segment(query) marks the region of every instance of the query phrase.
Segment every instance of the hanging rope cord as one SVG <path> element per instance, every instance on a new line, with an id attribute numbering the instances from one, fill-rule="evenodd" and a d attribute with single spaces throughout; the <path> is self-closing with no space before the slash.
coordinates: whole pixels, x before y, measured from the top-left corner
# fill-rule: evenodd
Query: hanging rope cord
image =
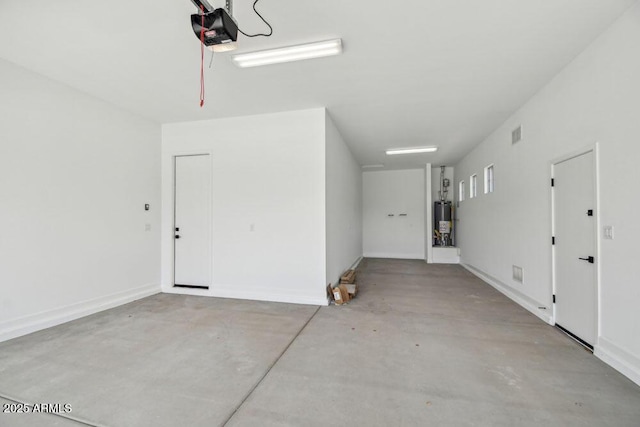
<path id="1" fill-rule="evenodd" d="M 256 6 L 259 0 L 255 0 L 253 4 L 253 9 L 256 14 L 269 28 L 269 32 L 267 33 L 248 34 L 239 28 L 238 27 L 238 31 L 242 34 L 247 37 L 259 37 L 257 36 L 270 37 L 273 33 L 273 29 L 272 27 L 262 15 L 257 11 Z"/>
<path id="2" fill-rule="evenodd" d="M 200 78 L 200 103 L 199 101 L 200 108 L 203 108 L 205 100 L 205 88 L 204 55 L 205 15 L 205 11 L 203 6 L 200 6 L 201 14 L 201 30 L 200 35 L 201 47 Z M 269 28 L 269 32 L 267 33 L 247 34 L 238 27 L 238 31 L 246 37 L 257 37 L 261 36 L 266 37 L 270 37 L 273 33 L 273 28 L 259 12 L 257 11 L 256 6 L 259 0 L 255 0 L 253 4 L 253 9 L 256 14 Z M 209 69 L 212 66 L 214 53 L 212 51 Z"/>

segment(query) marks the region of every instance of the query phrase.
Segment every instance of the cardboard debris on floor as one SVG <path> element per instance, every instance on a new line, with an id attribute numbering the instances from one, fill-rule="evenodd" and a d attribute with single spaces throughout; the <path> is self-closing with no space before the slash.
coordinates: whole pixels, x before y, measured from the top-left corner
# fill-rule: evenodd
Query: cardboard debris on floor
<path id="1" fill-rule="evenodd" d="M 331 293 L 330 298 L 338 305 L 342 305 L 348 303 L 351 299 L 355 298 L 358 292 L 358 287 L 355 282 L 356 278 L 356 274 L 354 270 L 349 270 L 341 276 L 339 285 L 331 289 Z"/>
<path id="2" fill-rule="evenodd" d="M 338 305 L 342 305 L 347 303 L 350 301 L 350 297 L 347 289 L 345 285 L 338 285 L 337 287 L 333 288 L 333 298 L 336 304 Z"/>
<path id="3" fill-rule="evenodd" d="M 341 277 L 340 282 L 340 284 L 354 284 L 356 280 L 356 274 L 355 270 L 348 270 L 348 271 L 344 273 Z"/>
<path id="4" fill-rule="evenodd" d="M 344 286 L 347 288 L 347 289 L 350 299 L 352 299 L 356 297 L 358 291 L 358 287 L 357 284 L 353 283 L 355 284 L 348 284 Z"/>
<path id="5" fill-rule="evenodd" d="M 334 300 L 333 292 L 333 288 L 331 284 L 332 283 L 329 283 L 326 288 L 327 296 L 330 302 Z"/>

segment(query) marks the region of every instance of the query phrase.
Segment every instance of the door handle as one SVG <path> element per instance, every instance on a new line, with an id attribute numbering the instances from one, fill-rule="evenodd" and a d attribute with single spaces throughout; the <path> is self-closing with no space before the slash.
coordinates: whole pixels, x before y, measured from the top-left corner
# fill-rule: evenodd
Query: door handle
<path id="1" fill-rule="evenodd" d="M 579 260 L 581 260 L 588 261 L 588 262 L 593 264 L 595 261 L 595 260 L 593 256 L 590 256 L 586 258 L 579 258 Z"/>

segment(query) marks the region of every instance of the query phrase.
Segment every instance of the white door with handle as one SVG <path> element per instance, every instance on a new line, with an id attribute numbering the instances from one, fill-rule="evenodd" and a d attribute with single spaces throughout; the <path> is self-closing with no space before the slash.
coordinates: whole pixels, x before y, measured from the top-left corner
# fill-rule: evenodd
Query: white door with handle
<path id="1" fill-rule="evenodd" d="M 592 348 L 597 338 L 597 322 L 598 304 L 596 252 L 596 194 L 594 152 L 591 151 L 553 165 L 554 237 L 555 297 L 555 320 L 557 325 Z"/>
<path id="2" fill-rule="evenodd" d="M 210 155 L 186 155 L 175 157 L 175 189 L 174 254 L 175 258 L 174 271 L 174 286 L 205 288 L 210 286 L 212 273 L 211 240 L 211 163 Z"/>

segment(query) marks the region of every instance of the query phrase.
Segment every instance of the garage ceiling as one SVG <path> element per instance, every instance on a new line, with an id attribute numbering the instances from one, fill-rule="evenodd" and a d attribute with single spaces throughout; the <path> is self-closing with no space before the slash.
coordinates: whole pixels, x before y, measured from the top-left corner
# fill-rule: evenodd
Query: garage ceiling
<path id="1" fill-rule="evenodd" d="M 189 15 L 196 10 L 189 0 L 154 0 L 91 2 L 76 0 L 39 1 L 3 0 L 0 4 L 0 57 L 160 123 L 188 121 L 319 107 L 326 107 L 361 165 L 384 163 L 387 169 L 419 167 L 425 163 L 454 164 L 550 80 L 631 5 L 635 0 L 411 0 L 400 2 L 373 0 L 337 1 L 261 0 L 257 7 L 275 28 L 271 38 L 239 38 L 241 52 L 342 37 L 345 51 L 341 56 L 247 69 L 235 68 L 227 54 L 215 54 L 212 68 L 206 71 L 206 105 L 199 109 L 199 45 L 190 28 Z M 234 15 L 245 32 L 265 31 L 264 24 L 253 13 L 250 0 L 234 0 Z M 439 153 L 389 158 L 383 154 L 385 148 L 439 145 Z"/>

